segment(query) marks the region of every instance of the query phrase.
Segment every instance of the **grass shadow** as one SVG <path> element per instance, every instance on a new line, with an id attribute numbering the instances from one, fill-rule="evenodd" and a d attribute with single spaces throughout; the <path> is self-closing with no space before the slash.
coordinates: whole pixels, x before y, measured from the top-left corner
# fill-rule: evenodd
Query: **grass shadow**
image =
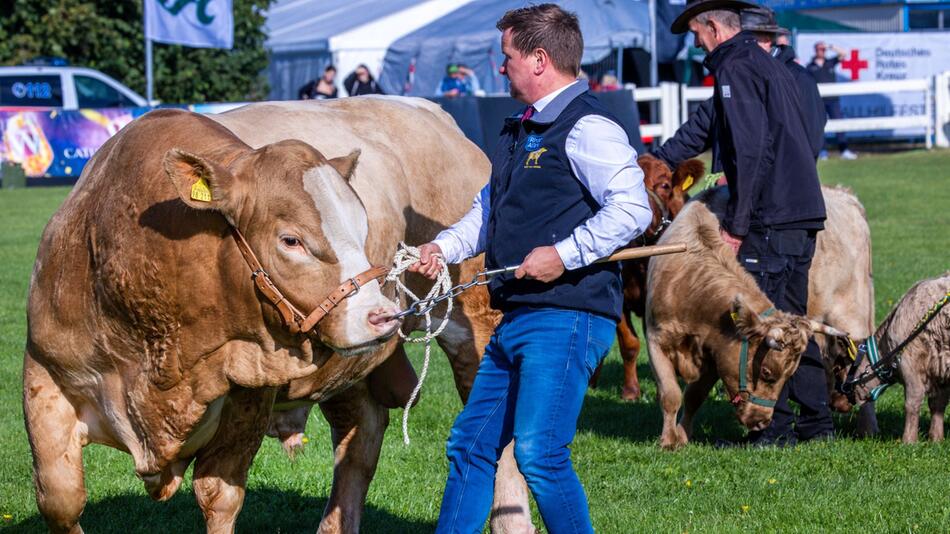
<path id="1" fill-rule="evenodd" d="M 182 491 L 166 502 L 156 502 L 141 494 L 127 494 L 110 497 L 87 505 L 80 522 L 85 531 L 100 534 L 116 534 L 162 532 L 204 532 L 205 526 L 204 519 L 191 492 Z M 236 532 L 268 533 L 275 532 L 315 532 L 327 502 L 327 498 L 302 495 L 273 488 L 258 488 L 247 492 L 243 507 L 237 521 Z M 360 532 L 405 534 L 434 531 L 435 523 L 406 519 L 372 506 L 365 506 Z M 38 512 L 23 521 L 7 525 L 11 532 L 47 532 L 45 521 Z"/>

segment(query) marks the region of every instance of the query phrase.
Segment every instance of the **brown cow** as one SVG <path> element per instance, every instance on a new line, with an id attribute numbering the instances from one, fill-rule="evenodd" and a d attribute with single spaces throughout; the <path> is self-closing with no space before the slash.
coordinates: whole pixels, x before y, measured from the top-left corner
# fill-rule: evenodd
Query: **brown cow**
<path id="1" fill-rule="evenodd" d="M 288 139 L 301 139 L 328 154 L 345 154 L 356 148 L 363 150 L 351 183 L 366 208 L 370 227 L 365 252 L 373 264 L 390 264 L 400 241 L 412 244 L 428 242 L 442 229 L 458 220 L 470 209 L 472 200 L 488 179 L 490 166 L 483 153 L 463 136 L 452 118 L 437 105 L 424 99 L 389 97 L 364 97 L 327 101 L 263 103 L 212 116 L 253 147 Z M 397 346 L 393 357 L 356 387 L 327 378 L 322 372 L 292 381 L 284 396 L 293 411 L 274 414 L 272 430 L 290 448 L 300 444 L 310 407 L 299 402 L 317 403 L 330 423 L 335 452 L 334 482 L 320 531 L 357 531 L 365 496 L 374 472 L 388 418 L 386 407 L 403 406 L 415 380 L 401 347 Z M 457 298 L 448 329 L 436 340 L 449 358 L 461 399 L 467 399 L 481 355 L 501 315 L 489 307 L 487 289 L 480 287 L 466 291 Z M 527 489 L 508 448 L 499 464 L 491 524 L 494 531 L 523 532 L 532 529 Z M 469 281 L 483 266 L 482 256 L 450 268 L 454 281 Z M 415 274 L 405 278 L 414 293 L 424 295 L 431 282 Z M 436 308 L 436 315 L 443 316 L 442 308 Z"/>
<path id="2" fill-rule="evenodd" d="M 880 362 L 873 370 L 868 354 L 862 354 L 855 363 L 851 376 L 858 381 L 851 394 L 853 403 L 862 405 L 872 399 L 874 390 L 899 381 L 905 388 L 905 423 L 902 439 L 904 443 L 917 443 L 920 410 L 923 399 L 927 398 L 931 414 L 929 437 L 931 441 L 938 442 L 944 439 L 944 414 L 950 394 L 950 305 L 939 310 L 916 337 L 910 340 L 899 354 L 889 359 L 889 354 L 908 339 L 931 307 L 950 295 L 950 271 L 939 277 L 918 282 L 904 295 L 874 333 L 873 339 L 865 340 L 866 345 L 871 341 L 875 342 Z"/>
<path id="3" fill-rule="evenodd" d="M 802 317 L 776 310 L 736 259 L 735 252 L 720 239 L 718 219 L 702 202 L 688 204 L 660 240 L 660 244 L 682 242 L 687 244 L 688 253 L 651 258 L 647 279 L 646 328 L 651 367 L 657 380 L 658 397 L 664 416 L 660 444 L 666 449 L 682 447 L 688 440 L 694 415 L 716 381 L 722 379 L 741 423 L 751 429 L 764 429 L 771 419 L 773 402 L 797 365 L 808 338 L 815 330 L 841 335 L 828 327 Z M 676 377 L 682 377 L 687 383 L 684 413 L 678 426 L 675 419 L 684 398 Z M 742 352 L 748 356 L 743 363 Z"/>
<path id="4" fill-rule="evenodd" d="M 683 207 L 688 197 L 685 189 L 705 174 L 705 164 L 699 160 L 689 160 L 682 162 L 673 173 L 664 162 L 650 155 L 643 155 L 638 158 L 638 164 L 644 172 L 644 182 L 653 215 L 651 223 L 641 239 L 630 246 L 642 244 L 651 245 L 656 243 L 662 233 Z M 644 310 L 646 277 L 648 258 L 627 260 L 622 263 L 622 281 L 624 290 L 623 319 L 617 326 L 617 337 L 624 370 L 624 379 L 621 392 L 621 399 L 629 401 L 639 400 L 641 394 L 637 373 L 637 360 L 641 345 L 632 321 L 631 313 L 643 318 Z M 590 387 L 596 387 L 603 364 L 602 362 L 590 379 Z"/>
<path id="5" fill-rule="evenodd" d="M 176 491 L 188 466 L 195 461 L 193 488 L 210 532 L 231 532 L 242 504 L 247 471 L 264 435 L 276 387 L 301 377 L 342 368 L 351 375 L 368 372 L 385 357 L 384 340 L 392 336 L 397 323 L 384 319 L 395 307 L 373 279 L 311 329 L 295 333 L 252 280 L 250 262 L 242 256 L 234 229 L 240 230 L 272 282 L 291 304 L 307 313 L 345 281 L 371 266 L 363 252 L 367 235 L 367 216 L 347 179 L 357 165 L 358 151 L 331 160 L 302 141 L 287 141 L 252 149 L 223 127 L 203 116 L 176 110 L 160 110 L 136 120 L 103 145 L 84 170 L 79 182 L 44 230 L 30 285 L 23 405 L 33 456 L 37 504 L 52 532 L 82 532 L 78 522 L 86 501 L 81 447 L 95 442 L 129 452 L 150 496 L 163 501 Z M 255 274 L 263 284 L 266 273 Z"/>

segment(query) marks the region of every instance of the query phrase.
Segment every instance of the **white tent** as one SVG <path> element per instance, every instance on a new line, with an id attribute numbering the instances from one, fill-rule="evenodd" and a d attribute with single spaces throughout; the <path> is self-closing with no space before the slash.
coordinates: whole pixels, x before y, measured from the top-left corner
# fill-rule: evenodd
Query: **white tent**
<path id="1" fill-rule="evenodd" d="M 321 0 L 279 0 L 268 10 L 266 28 L 268 38 L 265 44 L 271 55 L 268 73 L 271 87 L 270 98 L 277 100 L 296 99 L 298 89 L 308 81 L 319 77 L 327 64 L 334 64 L 338 70 L 337 82 L 341 96 L 346 94 L 342 87 L 342 80 L 360 64 L 366 64 L 377 77 L 381 70 L 386 50 L 394 41 L 468 3 L 473 0 Z"/>

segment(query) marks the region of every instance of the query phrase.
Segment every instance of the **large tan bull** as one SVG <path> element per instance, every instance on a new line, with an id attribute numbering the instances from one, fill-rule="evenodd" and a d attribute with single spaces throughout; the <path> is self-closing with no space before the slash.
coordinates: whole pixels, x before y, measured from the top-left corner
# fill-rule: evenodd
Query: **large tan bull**
<path id="1" fill-rule="evenodd" d="M 396 305 L 381 294 L 379 282 L 365 279 L 359 292 L 344 300 L 311 330 L 295 314 L 283 319 L 288 303 L 307 315 L 346 281 L 371 267 L 364 252 L 368 230 L 365 210 L 347 180 L 359 164 L 357 152 L 346 151 L 329 160 L 321 152 L 298 140 L 250 147 L 225 128 L 201 115 L 162 109 L 134 121 L 106 143 L 85 168 L 79 182 L 44 230 L 30 284 L 23 406 L 33 457 L 37 504 L 53 532 L 82 532 L 78 522 L 85 504 L 82 447 L 97 442 L 129 452 L 150 496 L 164 501 L 176 491 L 188 466 L 194 461 L 193 488 L 210 532 L 230 532 L 242 504 L 247 471 L 263 437 L 277 386 L 316 372 L 335 377 L 337 388 L 360 378 L 383 360 L 385 342 L 397 324 L 386 319 Z M 286 300 L 264 298 L 269 286 L 255 287 L 252 272 L 260 284 L 270 279 Z M 236 230 L 242 232 L 251 253 L 242 255 Z"/>
<path id="2" fill-rule="evenodd" d="M 362 97 L 332 101 L 267 103 L 255 104 L 213 117 L 253 147 L 288 139 L 300 139 L 330 155 L 346 154 L 355 149 L 362 150 L 359 163 L 350 182 L 366 208 L 370 226 L 365 252 L 373 264 L 389 264 L 400 241 L 412 244 L 428 243 L 441 230 L 460 219 L 470 208 L 472 200 L 489 178 L 489 162 L 475 145 L 466 140 L 450 116 L 433 103 L 420 99 L 389 97 Z M 373 475 L 388 417 L 387 407 L 402 406 L 415 379 L 399 346 L 391 359 L 367 381 L 344 391 L 337 379 L 323 371 L 292 381 L 286 395 L 288 406 L 299 405 L 288 413 L 275 413 L 272 428 L 287 444 L 298 443 L 309 413 L 309 405 L 299 406 L 300 401 L 318 402 L 331 427 L 336 458 L 333 487 L 320 530 L 357 531 L 368 484 Z M 456 301 L 449 328 L 436 340 L 449 357 L 460 398 L 467 399 L 481 355 L 501 314 L 489 309 L 487 291 L 481 287 L 464 292 Z M 492 516 L 493 529 L 505 532 L 522 532 L 531 529 L 526 486 L 517 470 L 509 446 L 500 464 Z M 483 267 L 481 256 L 451 269 L 453 281 L 468 280 Z M 406 280 L 416 294 L 423 294 L 431 282 L 412 274 Z"/>
<path id="3" fill-rule="evenodd" d="M 646 329 L 651 367 L 657 380 L 658 398 L 663 414 L 663 428 L 659 444 L 670 449 L 681 447 L 688 441 L 694 415 L 714 384 L 721 379 L 736 409 L 736 414 L 741 423 L 751 429 L 763 430 L 771 420 L 773 406 L 783 385 L 795 370 L 808 338 L 816 331 L 835 332 L 827 327 L 805 318 L 777 310 L 737 260 L 734 252 L 720 237 L 718 219 L 702 202 L 692 202 L 687 205 L 661 239 L 659 244 L 681 242 L 688 245 L 688 253 L 651 258 L 647 278 Z M 678 376 L 688 383 L 685 393 L 680 390 Z M 678 425 L 675 419 L 682 403 L 684 412 Z"/>

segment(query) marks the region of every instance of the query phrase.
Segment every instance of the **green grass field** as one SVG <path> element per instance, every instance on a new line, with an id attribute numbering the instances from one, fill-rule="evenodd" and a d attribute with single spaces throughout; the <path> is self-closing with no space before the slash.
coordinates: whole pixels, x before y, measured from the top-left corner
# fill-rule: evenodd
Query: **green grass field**
<path id="1" fill-rule="evenodd" d="M 940 444 L 900 445 L 899 438 L 903 423 L 902 391 L 894 386 L 877 405 L 882 434 L 878 439 L 856 440 L 849 437 L 854 425 L 849 416 L 838 418 L 841 438 L 831 443 L 808 444 L 785 450 L 718 450 L 709 445 L 717 438 L 737 439 L 744 434 L 725 399 L 711 398 L 700 413 L 695 443 L 676 453 L 661 452 L 656 443 L 662 425 L 652 378 L 643 354 L 640 369 L 646 400 L 632 404 L 619 401 L 620 359 L 615 350 L 608 358 L 599 389 L 589 393 L 573 449 L 575 464 L 589 495 L 595 529 L 607 533 L 650 532 L 950 532 L 950 447 Z M 950 151 L 861 157 L 858 161 L 824 161 L 820 169 L 825 183 L 850 185 L 866 206 L 872 230 L 878 320 L 915 281 L 950 270 L 950 182 Z M 29 449 L 21 412 L 21 365 L 26 326 L 24 309 L 30 272 L 42 227 L 67 193 L 66 188 L 0 191 L 0 452 L 0 531 L 39 532 L 46 530 L 34 503 Z M 402 411 L 394 410 L 378 470 L 368 496 L 362 531 L 385 533 L 432 531 L 446 474 L 444 443 L 459 405 L 446 360 L 437 350 L 420 405 L 411 413 L 411 446 L 403 446 L 398 423 Z M 267 438 L 252 467 L 246 501 L 238 523 L 238 532 L 314 532 L 330 490 L 332 466 L 328 429 L 318 412 L 309 422 L 307 451 L 293 462 L 285 457 L 277 441 Z M 84 451 L 89 500 L 81 521 L 87 532 L 202 532 L 203 519 L 190 491 L 190 480 L 168 503 L 152 503 L 134 473 L 130 456 L 95 444 Z M 419 369 L 421 349 L 411 353 Z"/>

